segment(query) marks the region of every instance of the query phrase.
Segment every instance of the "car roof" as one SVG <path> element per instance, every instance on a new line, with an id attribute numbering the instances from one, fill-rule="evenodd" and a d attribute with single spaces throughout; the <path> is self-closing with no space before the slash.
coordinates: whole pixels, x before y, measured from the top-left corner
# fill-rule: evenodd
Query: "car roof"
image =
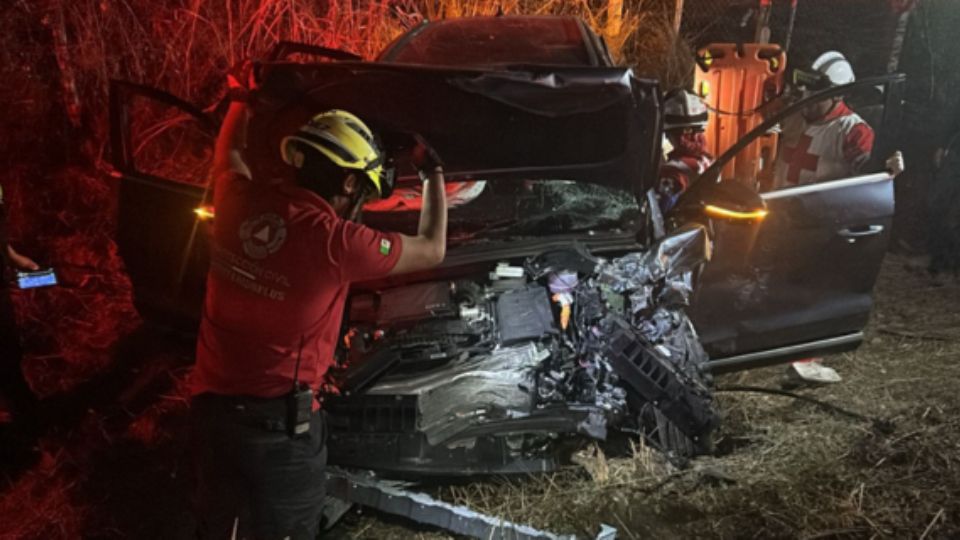
<path id="1" fill-rule="evenodd" d="M 466 17 L 425 22 L 400 36 L 378 57 L 381 62 L 455 67 L 491 67 L 505 65 L 607 66 L 612 64 L 601 39 L 578 18 L 570 16 L 521 16 Z"/>

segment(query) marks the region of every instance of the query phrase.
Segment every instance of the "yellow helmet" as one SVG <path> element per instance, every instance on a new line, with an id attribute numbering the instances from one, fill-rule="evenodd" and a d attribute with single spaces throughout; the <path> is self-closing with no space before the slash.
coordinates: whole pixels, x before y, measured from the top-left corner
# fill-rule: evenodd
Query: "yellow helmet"
<path id="1" fill-rule="evenodd" d="M 393 185 L 392 170 L 384 168 L 384 158 L 372 132 L 361 120 L 351 113 L 341 110 L 329 110 L 315 116 L 294 134 L 286 137 L 281 142 L 281 153 L 285 162 L 299 169 L 303 167 L 305 162 L 305 152 L 315 150 L 341 168 L 363 171 L 375 188 L 380 197 L 388 196 Z"/>

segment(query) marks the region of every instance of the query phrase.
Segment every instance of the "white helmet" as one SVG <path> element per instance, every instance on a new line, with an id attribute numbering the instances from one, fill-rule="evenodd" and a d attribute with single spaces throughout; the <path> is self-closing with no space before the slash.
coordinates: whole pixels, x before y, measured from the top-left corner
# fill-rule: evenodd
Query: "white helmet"
<path id="1" fill-rule="evenodd" d="M 812 65 L 812 70 L 826 77 L 833 86 L 840 86 L 855 82 L 855 75 L 851 65 L 841 52 L 835 51 L 829 51 L 824 53 L 815 60 Z"/>
<path id="2" fill-rule="evenodd" d="M 705 128 L 708 120 L 708 111 L 701 98 L 692 93 L 682 89 L 676 89 L 671 91 L 666 95 L 664 105 L 664 131 L 689 127 Z"/>

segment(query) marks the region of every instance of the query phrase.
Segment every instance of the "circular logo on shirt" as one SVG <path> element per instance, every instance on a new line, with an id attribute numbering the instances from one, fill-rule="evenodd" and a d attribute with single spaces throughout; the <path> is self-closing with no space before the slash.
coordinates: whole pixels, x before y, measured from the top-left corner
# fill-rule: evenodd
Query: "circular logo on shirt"
<path id="1" fill-rule="evenodd" d="M 242 242 L 244 253 L 252 259 L 263 259 L 279 250 L 285 240 L 287 232 L 284 220 L 278 215 L 271 213 L 267 213 L 246 220 L 240 227 L 239 236 Z"/>

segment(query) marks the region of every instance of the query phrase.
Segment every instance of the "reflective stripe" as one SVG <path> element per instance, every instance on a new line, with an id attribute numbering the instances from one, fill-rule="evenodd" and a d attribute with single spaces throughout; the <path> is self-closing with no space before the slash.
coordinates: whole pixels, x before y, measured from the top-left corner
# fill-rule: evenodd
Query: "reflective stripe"
<path id="1" fill-rule="evenodd" d="M 371 133 L 365 130 L 360 126 L 354 122 L 349 120 L 345 120 L 344 124 L 352 129 L 371 145 L 375 144 Z"/>
<path id="2" fill-rule="evenodd" d="M 300 138 L 309 143 L 311 143 L 331 151 L 344 161 L 353 164 L 354 168 L 361 160 L 326 132 L 320 132 L 319 137 L 315 132 L 304 129 L 297 134 L 297 138 Z"/>

